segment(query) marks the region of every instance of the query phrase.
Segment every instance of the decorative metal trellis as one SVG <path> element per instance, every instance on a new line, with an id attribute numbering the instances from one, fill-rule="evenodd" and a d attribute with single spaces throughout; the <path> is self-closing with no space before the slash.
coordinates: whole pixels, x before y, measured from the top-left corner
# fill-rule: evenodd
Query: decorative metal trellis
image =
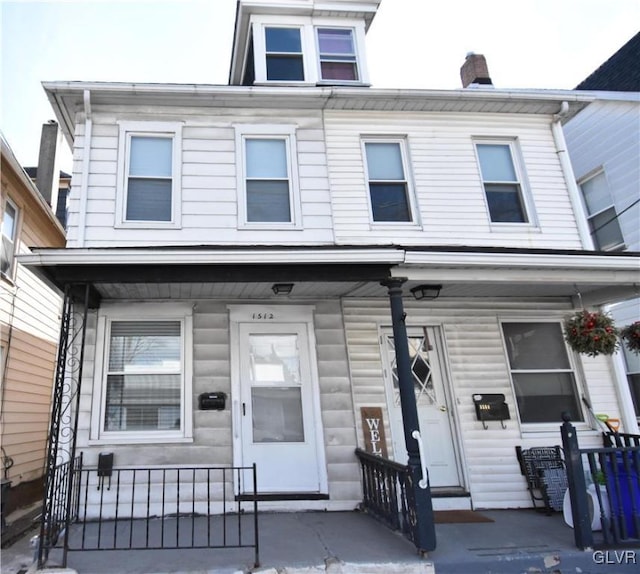
<path id="1" fill-rule="evenodd" d="M 76 457 L 76 439 L 78 423 L 79 405 L 88 311 L 91 285 L 87 284 L 79 285 L 66 285 L 62 310 L 61 325 L 53 390 L 45 474 L 45 480 L 38 551 L 38 569 L 43 568 L 48 558 L 49 552 L 56 544 L 60 536 L 64 536 L 66 549 L 70 523 L 74 518 L 74 500 L 77 494 L 77 476 L 76 469 L 82 464 Z M 64 551 L 62 566 L 66 567 L 66 551 Z"/>

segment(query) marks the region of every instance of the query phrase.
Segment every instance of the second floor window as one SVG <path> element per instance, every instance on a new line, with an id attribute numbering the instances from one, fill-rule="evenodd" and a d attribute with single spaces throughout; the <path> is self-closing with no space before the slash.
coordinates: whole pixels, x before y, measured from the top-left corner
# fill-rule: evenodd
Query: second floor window
<path id="1" fill-rule="evenodd" d="M 514 162 L 511 143 L 477 143 L 476 147 L 491 223 L 524 223 L 528 222 L 522 191 L 522 186 Z"/>
<path id="2" fill-rule="evenodd" d="M 353 29 L 327 28 L 318 28 L 317 33 L 321 80 L 354 81 L 359 81 L 357 63 L 353 33 Z"/>
<path id="3" fill-rule="evenodd" d="M 125 217 L 127 221 L 172 221 L 172 148 L 173 140 L 167 137 L 145 136 L 132 135 L 130 139 L 126 205 L 126 213 Z"/>
<path id="4" fill-rule="evenodd" d="M 408 191 L 408 185 L 404 163 L 401 141 L 368 141 L 364 143 L 366 155 L 367 170 L 372 216 L 374 222 L 412 222 Z"/>
<path id="5" fill-rule="evenodd" d="M 265 27 L 266 66 L 267 81 L 304 81 L 304 68 L 300 28 L 270 27 Z"/>
<path id="6" fill-rule="evenodd" d="M 591 233 L 596 249 L 603 250 L 614 250 L 624 248 L 624 241 L 618 220 L 616 211 L 607 183 L 605 173 L 601 171 L 596 175 L 584 181 L 580 185 L 586 207 Z"/>
<path id="7" fill-rule="evenodd" d="M 12 202 L 7 199 L 4 206 L 1 229 L 1 234 L 2 238 L 1 247 L 2 247 L 0 265 L 0 272 L 7 277 L 11 277 L 13 272 L 14 261 L 17 232 L 18 209 Z"/>
<path id="8" fill-rule="evenodd" d="M 289 170 L 287 158 L 287 140 L 283 138 L 256 138 L 245 138 L 246 188 L 246 218 L 248 223 L 263 222 L 291 222 L 290 181 Z"/>

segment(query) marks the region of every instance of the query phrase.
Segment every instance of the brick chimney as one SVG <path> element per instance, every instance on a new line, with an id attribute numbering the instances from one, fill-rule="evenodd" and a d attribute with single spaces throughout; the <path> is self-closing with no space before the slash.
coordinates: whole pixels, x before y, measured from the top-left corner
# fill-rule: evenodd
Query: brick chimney
<path id="1" fill-rule="evenodd" d="M 465 61 L 460 69 L 460 73 L 463 89 L 473 85 L 480 86 L 493 87 L 493 86 L 489 73 L 485 57 L 483 55 L 470 52 L 466 55 Z"/>

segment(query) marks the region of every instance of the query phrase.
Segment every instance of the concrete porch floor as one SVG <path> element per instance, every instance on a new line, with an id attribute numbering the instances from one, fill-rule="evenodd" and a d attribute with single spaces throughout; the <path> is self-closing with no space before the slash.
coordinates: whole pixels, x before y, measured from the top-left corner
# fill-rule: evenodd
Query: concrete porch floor
<path id="1" fill-rule="evenodd" d="M 420 558 L 411 544 L 398 534 L 390 531 L 365 514 L 352 512 L 260 513 L 260 572 L 315 573 L 414 573 L 461 574 L 582 573 L 640 572 L 640 547 L 623 554 L 583 552 L 575 548 L 572 530 L 564 522 L 560 513 L 549 516 L 530 510 L 495 510 L 480 512 L 494 522 L 442 524 L 436 524 L 437 549 L 424 558 Z M 216 573 L 225 574 L 253 571 L 253 548 L 213 550 L 81 551 L 68 553 L 68 567 L 81 574 L 139 574 Z M 21 574 L 32 568 L 33 551 L 28 540 L 37 532 L 33 530 L 2 552 L 2 574 Z M 60 563 L 60 554 L 56 551 L 51 554 L 50 567 Z M 616 564 L 622 557 L 626 563 Z"/>

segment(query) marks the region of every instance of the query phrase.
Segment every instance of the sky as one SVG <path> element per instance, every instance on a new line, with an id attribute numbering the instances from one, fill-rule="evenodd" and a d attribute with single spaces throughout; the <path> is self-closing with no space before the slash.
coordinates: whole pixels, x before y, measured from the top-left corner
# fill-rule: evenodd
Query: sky
<path id="1" fill-rule="evenodd" d="M 1 73 L 0 128 L 22 166 L 37 166 L 41 125 L 55 117 L 40 82 L 66 80 L 227 84 L 233 32 L 236 0 L 66 0 L 37 1 L 0 0 Z M 459 69 L 469 51 L 485 55 L 494 85 L 498 88 L 572 89 L 637 33 L 640 21 L 640 0 L 383 0 L 367 36 L 368 66 L 373 88 L 460 89 Z M 71 172 L 71 154 L 64 144 L 61 156 L 61 169 Z"/>

